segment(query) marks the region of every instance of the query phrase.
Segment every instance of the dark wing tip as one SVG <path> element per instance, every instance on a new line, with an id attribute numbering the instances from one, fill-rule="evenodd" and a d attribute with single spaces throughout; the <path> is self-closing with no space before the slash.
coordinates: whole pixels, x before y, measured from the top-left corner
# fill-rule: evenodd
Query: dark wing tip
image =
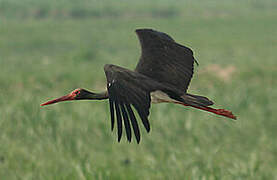
<path id="1" fill-rule="evenodd" d="M 122 135 L 122 119 L 120 109 L 118 104 L 115 100 L 115 106 L 117 118 L 118 133 L 118 142 L 120 142 Z"/>
<path id="2" fill-rule="evenodd" d="M 198 61 L 194 58 L 194 62 L 195 62 L 198 67 L 199 65 Z"/>
<path id="3" fill-rule="evenodd" d="M 150 125 L 148 119 L 147 120 L 147 126 L 145 123 L 144 125 L 147 131 L 147 133 L 149 133 L 151 128 L 150 129 Z"/>
<path id="4" fill-rule="evenodd" d="M 154 35 L 159 39 L 165 40 L 173 42 L 175 42 L 175 41 L 172 37 L 167 34 L 163 32 L 158 31 L 153 29 L 147 28 L 144 28 L 140 29 L 136 29 L 135 31 L 136 33 L 139 37 L 142 36 L 150 38 L 150 36 L 147 36 L 151 34 Z"/>
<path id="5" fill-rule="evenodd" d="M 154 30 L 150 28 L 140 28 L 135 30 L 136 33 L 147 32 L 153 32 Z"/>
<path id="6" fill-rule="evenodd" d="M 110 108 L 111 122 L 111 131 L 113 131 L 114 127 L 114 103 L 110 98 L 109 100 Z"/>
<path id="7" fill-rule="evenodd" d="M 140 132 L 136 118 L 130 105 L 128 104 L 126 104 L 126 106 L 131 122 L 135 136 L 138 144 L 139 144 L 140 140 Z"/>
<path id="8" fill-rule="evenodd" d="M 142 120 L 143 124 L 145 128 L 148 133 L 150 132 L 150 124 L 147 117 L 144 113 L 139 113 Z"/>
<path id="9" fill-rule="evenodd" d="M 121 110 L 123 116 L 123 120 L 125 128 L 127 139 L 130 143 L 131 141 L 131 137 L 132 137 L 130 124 L 128 116 L 126 111 L 125 108 L 124 104 L 120 104 Z"/>

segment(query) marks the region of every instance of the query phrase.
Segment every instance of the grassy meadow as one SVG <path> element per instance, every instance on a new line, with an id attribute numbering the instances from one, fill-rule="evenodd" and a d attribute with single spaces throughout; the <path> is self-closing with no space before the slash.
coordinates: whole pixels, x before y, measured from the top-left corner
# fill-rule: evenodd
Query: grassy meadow
<path id="1" fill-rule="evenodd" d="M 241 1 L 221 0 L 206 1 L 202 0 L 191 1 L 163 0 L 152 1 L 102 0 L 61 1 L 47 0 L 0 0 L 0 180 L 24 179 L 44 180 L 127 179 L 195 179 L 200 180 L 231 179 L 277 179 L 277 8 L 277 2 L 273 0 L 260 1 L 256 0 Z M 178 42 L 192 48 L 200 65 L 196 68 L 189 92 L 210 97 L 216 104 L 215 108 L 224 108 L 232 110 L 239 120 L 234 121 L 208 113 L 193 109 L 171 104 L 152 105 L 150 117 L 151 130 L 148 135 L 141 125 L 142 141 L 138 146 L 135 141 L 128 143 L 125 137 L 118 144 L 116 132 L 111 132 L 108 101 L 91 102 L 87 101 L 62 103 L 56 105 L 40 108 L 40 104 L 47 100 L 64 95 L 79 86 L 97 92 L 105 89 L 106 81 L 103 66 L 109 63 L 133 69 L 140 55 L 139 42 L 133 30 L 143 27 L 153 28 L 168 33 Z"/>

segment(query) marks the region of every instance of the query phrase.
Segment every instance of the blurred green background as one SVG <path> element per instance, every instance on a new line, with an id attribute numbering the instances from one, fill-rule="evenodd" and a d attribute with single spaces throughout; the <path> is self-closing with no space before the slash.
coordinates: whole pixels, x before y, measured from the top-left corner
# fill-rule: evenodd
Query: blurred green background
<path id="1" fill-rule="evenodd" d="M 0 179 L 49 179 L 194 179 L 277 179 L 277 89 L 277 20 L 277 0 L 249 0 L 245 1 L 217 0 L 208 1 L 202 0 L 158 0 L 154 1 L 142 0 L 81 0 L 77 1 L 71 0 L 0 0 Z M 117 143 L 116 132 L 110 132 L 110 119 L 107 101 L 99 102 L 79 102 L 63 103 L 43 108 L 39 106 L 42 102 L 65 94 L 78 87 L 99 91 L 105 89 L 106 81 L 103 69 L 104 64 L 110 63 L 133 69 L 140 55 L 140 47 L 134 29 L 144 27 L 152 28 L 168 33 L 178 42 L 192 48 L 200 65 L 196 68 L 189 92 L 206 96 L 214 100 L 219 108 L 225 108 L 233 111 L 238 117 L 237 122 L 205 112 L 172 104 L 153 105 L 150 113 L 151 131 L 148 135 L 143 128 L 142 141 L 138 146 L 135 142 L 128 143 L 124 136 L 121 143 Z"/>

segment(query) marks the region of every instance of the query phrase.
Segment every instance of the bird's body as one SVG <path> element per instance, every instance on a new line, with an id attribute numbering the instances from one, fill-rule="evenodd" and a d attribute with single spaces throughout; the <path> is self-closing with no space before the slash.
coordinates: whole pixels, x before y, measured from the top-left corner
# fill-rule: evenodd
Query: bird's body
<path id="1" fill-rule="evenodd" d="M 138 29 L 136 32 L 139 38 L 141 46 L 141 55 L 140 60 L 134 71 L 118 66 L 109 64 L 105 65 L 104 68 L 107 80 L 107 91 L 100 93 L 93 93 L 83 89 L 77 89 L 68 95 L 62 97 L 42 104 L 43 105 L 53 104 L 60 101 L 90 99 L 96 100 L 109 99 L 111 118 L 112 130 L 114 129 L 115 115 L 117 119 L 118 135 L 118 141 L 120 141 L 122 134 L 122 128 L 124 124 L 128 141 L 131 141 L 131 126 L 138 143 L 140 142 L 140 133 L 136 118 L 132 107 L 134 107 L 138 113 L 146 130 L 150 132 L 150 125 L 148 119 L 151 103 L 160 103 L 165 102 L 170 103 L 181 104 L 185 106 L 189 106 L 211 112 L 231 118 L 236 120 L 236 117 L 229 111 L 221 109 L 214 109 L 208 106 L 214 105 L 212 101 L 205 97 L 196 95 L 188 94 L 187 89 L 193 75 L 193 69 L 195 60 L 191 49 L 177 43 L 167 34 L 150 29 Z"/>

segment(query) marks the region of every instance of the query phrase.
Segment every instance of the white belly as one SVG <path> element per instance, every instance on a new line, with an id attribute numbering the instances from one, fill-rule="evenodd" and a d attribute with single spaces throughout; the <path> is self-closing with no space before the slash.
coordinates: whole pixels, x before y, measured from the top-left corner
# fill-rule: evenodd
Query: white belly
<path id="1" fill-rule="evenodd" d="M 155 103 L 170 102 L 179 102 L 171 98 L 165 93 L 161 91 L 157 90 L 158 91 L 151 92 L 151 103 Z"/>

